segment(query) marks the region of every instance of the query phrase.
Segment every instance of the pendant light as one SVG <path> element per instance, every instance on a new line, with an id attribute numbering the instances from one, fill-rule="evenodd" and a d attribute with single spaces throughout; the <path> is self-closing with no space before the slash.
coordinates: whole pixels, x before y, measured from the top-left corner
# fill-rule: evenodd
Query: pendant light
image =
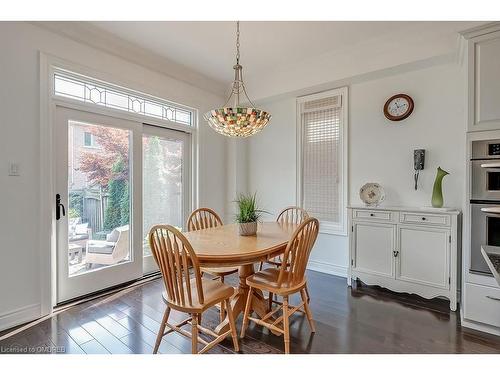
<path id="1" fill-rule="evenodd" d="M 236 43 L 236 65 L 233 66 L 234 72 L 234 80 L 231 86 L 231 92 L 226 102 L 222 108 L 214 109 L 206 113 L 204 117 L 208 122 L 212 129 L 221 134 L 230 137 L 246 137 L 254 135 L 265 127 L 271 118 L 271 116 L 268 112 L 256 108 L 247 95 L 242 74 L 242 67 L 239 63 L 240 57 L 240 39 L 239 21 L 237 22 Z M 243 94 L 250 106 L 240 106 L 240 98 Z M 227 106 L 233 98 L 233 106 Z"/>

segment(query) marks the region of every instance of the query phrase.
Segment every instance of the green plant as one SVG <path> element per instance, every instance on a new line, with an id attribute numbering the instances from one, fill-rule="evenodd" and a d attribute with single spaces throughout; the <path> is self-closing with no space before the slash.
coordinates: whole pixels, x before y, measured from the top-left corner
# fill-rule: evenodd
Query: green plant
<path id="1" fill-rule="evenodd" d="M 83 217 L 83 193 L 80 191 L 71 191 L 73 192 L 69 192 L 69 205 L 70 209 L 67 211 L 70 211 L 70 218 Z M 73 215 L 75 215 L 76 216 L 72 216 L 71 212 L 73 208 Z"/>
<path id="2" fill-rule="evenodd" d="M 76 208 L 72 207 L 71 206 L 68 210 L 68 217 L 72 219 L 76 218 L 81 217 L 80 213 L 79 212 Z"/>
<path id="3" fill-rule="evenodd" d="M 241 223 L 246 223 L 255 222 L 259 220 L 263 213 L 267 213 L 267 212 L 258 208 L 256 197 L 256 193 L 252 194 L 254 195 L 240 193 L 235 201 L 238 207 L 238 212 L 236 216 L 236 222 Z"/>
<path id="4" fill-rule="evenodd" d="M 122 197 L 120 201 L 120 225 L 124 225 L 129 224 L 129 210 L 130 202 L 129 189 L 128 182 L 126 182 L 125 185 L 124 191 Z"/>
<path id="5" fill-rule="evenodd" d="M 123 178 L 122 173 L 124 170 L 124 162 L 119 158 L 114 164 L 112 168 L 113 176 L 108 185 L 109 198 L 107 207 L 105 212 L 104 225 L 103 224 L 104 229 L 110 231 L 122 225 L 123 226 L 122 213 L 128 217 L 128 209 L 124 211 L 124 204 L 123 200 L 126 195 L 127 181 Z"/>

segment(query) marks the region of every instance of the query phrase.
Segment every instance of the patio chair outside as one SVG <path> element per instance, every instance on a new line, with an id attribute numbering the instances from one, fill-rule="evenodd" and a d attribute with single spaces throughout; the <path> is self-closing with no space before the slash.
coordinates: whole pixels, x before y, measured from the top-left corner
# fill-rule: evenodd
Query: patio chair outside
<path id="1" fill-rule="evenodd" d="M 129 253 L 129 225 L 125 225 L 120 227 L 115 228 L 111 233 L 107 235 L 105 241 L 92 240 L 87 242 L 86 249 L 86 258 L 87 269 L 91 268 L 93 264 L 108 265 L 113 265 L 125 259 Z"/>

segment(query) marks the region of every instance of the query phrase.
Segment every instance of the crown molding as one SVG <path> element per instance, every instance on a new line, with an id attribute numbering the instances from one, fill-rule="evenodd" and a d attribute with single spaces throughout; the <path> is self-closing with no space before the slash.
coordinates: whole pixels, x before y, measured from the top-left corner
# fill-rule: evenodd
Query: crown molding
<path id="1" fill-rule="evenodd" d="M 280 94 L 261 97 L 254 100 L 255 105 L 265 106 L 265 103 L 284 99 L 295 98 L 331 90 L 337 88 L 384 78 L 400 74 L 431 68 L 437 66 L 449 65 L 457 64 L 456 52 L 440 55 L 424 59 L 372 71 L 365 73 L 358 74 L 348 77 L 324 83 L 286 92 Z"/>
<path id="2" fill-rule="evenodd" d="M 493 32 L 500 31 L 500 22 L 496 21 L 492 22 L 472 28 L 463 31 L 458 34 L 462 35 L 464 39 L 470 39 L 478 36 L 488 34 Z"/>
<path id="3" fill-rule="evenodd" d="M 45 21 L 41 22 L 29 22 L 32 24 L 73 40 L 87 45 L 159 73 L 220 96 L 225 96 L 226 86 L 223 82 L 215 80 L 175 62 L 165 57 L 143 48 L 96 27 L 87 22 L 53 21 Z"/>

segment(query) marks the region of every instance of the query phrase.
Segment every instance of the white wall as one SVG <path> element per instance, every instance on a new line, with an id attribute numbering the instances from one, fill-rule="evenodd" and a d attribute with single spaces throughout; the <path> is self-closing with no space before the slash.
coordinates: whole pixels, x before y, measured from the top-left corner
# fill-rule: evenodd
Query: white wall
<path id="1" fill-rule="evenodd" d="M 40 209 L 39 200 L 40 192 L 39 159 L 40 155 L 39 74 L 39 51 L 73 62 L 110 76 L 132 88 L 196 108 L 201 115 L 213 106 L 221 103 L 223 98 L 173 78 L 160 74 L 88 46 L 60 36 L 32 24 L 16 22 L 0 22 L 0 114 L 2 133 L 0 140 L 0 280 L 0 330 L 9 325 L 17 324 L 24 320 L 35 318 L 40 312 L 41 303 L 39 258 L 40 250 L 45 257 L 51 250 L 47 248 L 40 249 Z M 226 140 L 210 130 L 200 117 L 199 190 L 200 204 L 209 206 L 224 214 L 226 203 L 225 185 L 219 183 L 226 180 L 225 166 Z M 14 161 L 20 164 L 21 175 L 17 177 L 8 177 L 8 161 Z"/>
<path id="2" fill-rule="evenodd" d="M 44 257 L 51 250 L 44 248 L 40 249 L 39 206 L 40 187 L 39 164 L 40 117 L 39 112 L 39 50 L 111 76 L 133 88 L 197 108 L 200 114 L 221 103 L 223 98 L 183 82 L 150 70 L 27 23 L 0 22 L 0 108 L 2 133 L 0 143 L 0 328 L 33 318 L 40 312 L 40 250 Z M 446 205 L 461 207 L 463 191 L 464 131 L 463 105 L 464 101 L 463 78 L 457 65 L 443 64 L 403 73 L 396 69 L 377 79 L 363 78 L 350 85 L 349 197 L 351 203 L 358 203 L 357 191 L 365 181 L 378 181 L 387 189 L 387 204 L 424 205 L 429 204 L 435 168 L 439 165 L 451 172 L 444 184 Z M 295 95 L 284 94 L 280 98 L 259 103 L 273 114 L 272 122 L 263 132 L 246 141 L 240 140 L 230 143 L 214 132 L 200 119 L 199 191 L 200 203 L 214 208 L 230 221 L 231 201 L 237 191 L 257 191 L 264 208 L 276 214 L 282 207 L 296 202 L 296 144 Z M 347 265 L 347 237 L 321 235 L 311 258 L 311 266 L 335 273 L 343 273 Z M 381 113 L 385 99 L 397 92 L 406 92 L 414 97 L 416 107 L 413 116 L 401 123 L 389 123 Z M 421 173 L 420 189 L 415 193 L 412 186 L 412 150 L 418 147 L 427 149 L 426 169 Z M 9 160 L 20 163 L 21 177 L 7 177 Z M 337 83 L 321 87 L 327 89 L 342 86 Z M 302 94 L 316 90 L 304 88 Z"/>
<path id="3" fill-rule="evenodd" d="M 383 77 L 375 74 L 370 78 L 346 80 L 349 90 L 349 204 L 361 204 L 358 193 L 360 187 L 367 182 L 379 182 L 386 190 L 386 205 L 429 206 L 435 174 L 438 165 L 451 173 L 444 179 L 444 191 L 445 205 L 462 208 L 465 152 L 464 107 L 464 76 L 458 64 L 449 62 L 416 70 L 403 72 L 399 69 L 384 72 Z M 271 112 L 273 119 L 265 130 L 248 140 L 248 191 L 257 191 L 263 207 L 276 213 L 282 207 L 296 202 L 296 118 L 295 95 L 284 95 L 274 100 L 263 101 L 258 104 Z M 348 265 L 348 237 L 321 234 L 311 255 L 310 268 L 343 275 Z M 415 100 L 415 110 L 409 118 L 401 122 L 389 122 L 383 115 L 382 108 L 387 98 L 401 92 L 409 94 Z M 413 190 L 413 152 L 415 148 L 426 148 L 426 159 L 425 168 L 420 174 L 418 191 Z M 333 84 L 329 88 L 339 87 Z"/>

